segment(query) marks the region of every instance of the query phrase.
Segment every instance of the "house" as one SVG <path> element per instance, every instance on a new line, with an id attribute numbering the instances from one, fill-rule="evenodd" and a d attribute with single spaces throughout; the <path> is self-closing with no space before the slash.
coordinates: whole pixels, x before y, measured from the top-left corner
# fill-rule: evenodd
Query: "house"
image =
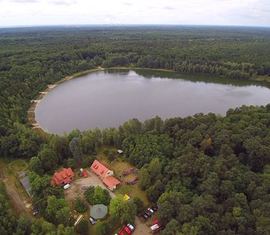
<path id="1" fill-rule="evenodd" d="M 97 160 L 95 160 L 91 166 L 91 170 L 98 176 L 109 190 L 113 191 L 121 182 L 112 175 L 114 175 L 113 171 L 109 169 Z"/>
<path id="2" fill-rule="evenodd" d="M 105 166 L 101 163 L 99 161 L 95 160 L 91 166 L 91 170 L 97 175 L 101 178 L 105 178 L 106 177 L 111 176 L 113 175 L 113 171 L 110 170 Z"/>
<path id="3" fill-rule="evenodd" d="M 74 173 L 71 168 L 63 168 L 63 169 L 59 171 L 54 173 L 53 178 L 52 176 L 51 184 L 55 186 L 62 186 L 71 183 L 74 177 Z"/>
<path id="4" fill-rule="evenodd" d="M 31 197 L 32 197 L 31 192 L 31 186 L 29 178 L 26 172 L 23 172 L 19 173 L 19 180 L 21 184 L 25 190 L 27 194 Z"/>
<path id="5" fill-rule="evenodd" d="M 121 182 L 119 180 L 112 176 L 107 176 L 109 177 L 106 177 L 102 180 L 103 182 L 106 186 L 106 187 L 112 191 L 116 189 L 117 185 L 119 185 Z"/>

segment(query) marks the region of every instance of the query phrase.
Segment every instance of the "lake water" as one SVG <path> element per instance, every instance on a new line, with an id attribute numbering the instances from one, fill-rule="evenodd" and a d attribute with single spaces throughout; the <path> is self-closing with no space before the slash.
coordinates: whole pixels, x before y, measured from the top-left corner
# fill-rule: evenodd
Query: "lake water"
<path id="1" fill-rule="evenodd" d="M 210 79 L 206 79 L 199 77 L 194 78 L 168 72 L 161 72 L 145 70 L 119 70 L 117 71 L 98 71 L 63 83 L 54 89 L 45 96 L 36 108 L 36 119 L 40 126 L 49 132 L 59 134 L 70 131 L 76 128 L 82 130 L 93 128 L 117 127 L 126 121 L 132 118 L 137 118 L 142 121 L 153 117 L 157 115 L 164 119 L 179 116 L 183 117 L 201 112 L 206 113 L 212 112 L 224 115 L 228 109 L 243 105 L 264 105 L 270 102 L 270 89 L 262 86 L 243 83 L 237 83 L 233 84 L 220 80 L 220 83 L 215 83 Z"/>

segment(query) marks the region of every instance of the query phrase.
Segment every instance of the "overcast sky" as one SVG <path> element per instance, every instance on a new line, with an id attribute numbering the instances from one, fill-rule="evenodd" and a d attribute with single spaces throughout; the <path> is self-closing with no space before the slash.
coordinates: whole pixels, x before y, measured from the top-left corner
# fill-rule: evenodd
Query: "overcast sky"
<path id="1" fill-rule="evenodd" d="M 0 0 L 0 26 L 41 25 L 63 25 L 86 24 L 184 24 L 207 25 L 234 25 L 257 26 L 270 26 L 270 0 Z"/>

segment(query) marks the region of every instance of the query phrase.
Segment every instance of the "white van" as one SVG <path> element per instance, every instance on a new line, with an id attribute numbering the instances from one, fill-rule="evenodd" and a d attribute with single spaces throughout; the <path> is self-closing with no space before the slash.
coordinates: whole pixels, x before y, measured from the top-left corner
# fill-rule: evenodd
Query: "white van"
<path id="1" fill-rule="evenodd" d="M 150 227 L 150 228 L 152 232 L 154 232 L 160 228 L 161 227 L 157 224 L 155 224 Z"/>
<path id="2" fill-rule="evenodd" d="M 66 184 L 66 186 L 65 184 L 63 188 L 65 189 L 65 190 L 69 188 L 70 188 L 71 185 L 70 184 Z"/>

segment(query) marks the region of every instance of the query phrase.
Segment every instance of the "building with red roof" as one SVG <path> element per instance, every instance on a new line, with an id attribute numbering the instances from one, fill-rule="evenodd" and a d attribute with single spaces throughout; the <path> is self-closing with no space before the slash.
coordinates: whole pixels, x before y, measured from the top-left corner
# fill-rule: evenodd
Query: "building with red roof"
<path id="1" fill-rule="evenodd" d="M 117 184 L 118 186 L 121 182 L 119 180 L 112 176 L 107 176 L 109 177 L 105 177 L 103 180 L 103 183 L 107 186 L 105 187 L 109 188 L 112 192 L 115 188 L 116 190 Z"/>
<path id="2" fill-rule="evenodd" d="M 113 175 L 113 171 L 110 170 L 105 166 L 97 160 L 95 160 L 91 166 L 91 170 L 97 175 L 101 178 L 105 178 L 106 177 L 111 176 Z"/>
<path id="3" fill-rule="evenodd" d="M 97 160 L 95 160 L 91 166 L 91 170 L 98 176 L 100 177 L 100 178 L 106 186 L 106 187 L 112 191 L 121 183 L 119 180 L 112 176 L 114 175 L 113 171 L 109 169 L 100 162 Z"/>
<path id="4" fill-rule="evenodd" d="M 53 178 L 52 176 L 51 184 L 55 186 L 62 186 L 71 183 L 74 177 L 74 173 L 71 168 L 63 168 L 63 169 L 59 171 L 54 173 Z"/>

